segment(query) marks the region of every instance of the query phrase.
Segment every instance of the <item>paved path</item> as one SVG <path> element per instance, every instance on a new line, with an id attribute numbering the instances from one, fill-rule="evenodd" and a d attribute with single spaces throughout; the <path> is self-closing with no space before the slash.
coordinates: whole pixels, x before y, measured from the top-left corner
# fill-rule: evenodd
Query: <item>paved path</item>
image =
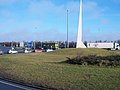
<path id="1" fill-rule="evenodd" d="M 35 90 L 37 89 L 30 88 L 23 86 L 11 83 L 1 80 L 0 81 L 0 90 Z"/>

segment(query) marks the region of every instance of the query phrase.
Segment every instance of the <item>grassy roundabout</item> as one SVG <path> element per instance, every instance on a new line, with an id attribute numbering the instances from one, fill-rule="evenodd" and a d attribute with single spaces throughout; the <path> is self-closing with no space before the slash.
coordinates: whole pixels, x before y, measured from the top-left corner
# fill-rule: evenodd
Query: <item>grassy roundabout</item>
<path id="1" fill-rule="evenodd" d="M 93 65 L 88 66 L 80 65 L 73 65 L 65 63 L 61 63 L 67 60 L 66 56 L 71 58 L 74 57 L 78 54 L 79 54 L 82 56 L 92 55 L 105 56 L 116 55 L 120 55 L 120 51 L 109 51 L 101 49 L 63 49 L 57 51 L 46 53 L 40 53 L 22 54 L 18 54 L 4 55 L 0 56 L 0 77 L 5 78 L 6 78 L 19 82 L 35 86 L 40 86 L 57 89 L 72 90 L 120 90 L 120 67 L 109 67 L 101 66 L 103 67 L 95 66 L 91 66 Z"/>

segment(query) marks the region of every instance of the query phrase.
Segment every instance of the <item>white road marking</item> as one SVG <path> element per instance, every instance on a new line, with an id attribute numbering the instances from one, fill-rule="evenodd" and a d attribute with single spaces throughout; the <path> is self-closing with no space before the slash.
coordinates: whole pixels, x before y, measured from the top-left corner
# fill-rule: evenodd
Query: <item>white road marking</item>
<path id="1" fill-rule="evenodd" d="M 22 89 L 27 90 L 32 90 L 21 86 L 10 83 L 4 81 L 0 81 L 0 83 L 1 83 L 11 86 Z"/>

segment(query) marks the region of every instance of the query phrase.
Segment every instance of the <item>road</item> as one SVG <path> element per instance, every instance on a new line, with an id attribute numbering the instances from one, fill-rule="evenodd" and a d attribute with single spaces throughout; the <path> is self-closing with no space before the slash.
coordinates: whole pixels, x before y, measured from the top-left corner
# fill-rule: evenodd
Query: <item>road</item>
<path id="1" fill-rule="evenodd" d="M 0 90 L 37 90 L 32 88 L 31 88 L 23 86 L 16 84 L 11 83 L 6 81 L 0 80 Z"/>

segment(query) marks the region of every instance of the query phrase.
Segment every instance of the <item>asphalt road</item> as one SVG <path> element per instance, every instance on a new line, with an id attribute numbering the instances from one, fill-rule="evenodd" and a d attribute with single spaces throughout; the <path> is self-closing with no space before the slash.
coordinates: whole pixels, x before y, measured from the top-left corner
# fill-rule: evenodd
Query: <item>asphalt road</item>
<path id="1" fill-rule="evenodd" d="M 0 80 L 0 90 L 37 90 L 32 88 L 31 88 L 19 85 L 11 83 L 6 81 Z"/>

